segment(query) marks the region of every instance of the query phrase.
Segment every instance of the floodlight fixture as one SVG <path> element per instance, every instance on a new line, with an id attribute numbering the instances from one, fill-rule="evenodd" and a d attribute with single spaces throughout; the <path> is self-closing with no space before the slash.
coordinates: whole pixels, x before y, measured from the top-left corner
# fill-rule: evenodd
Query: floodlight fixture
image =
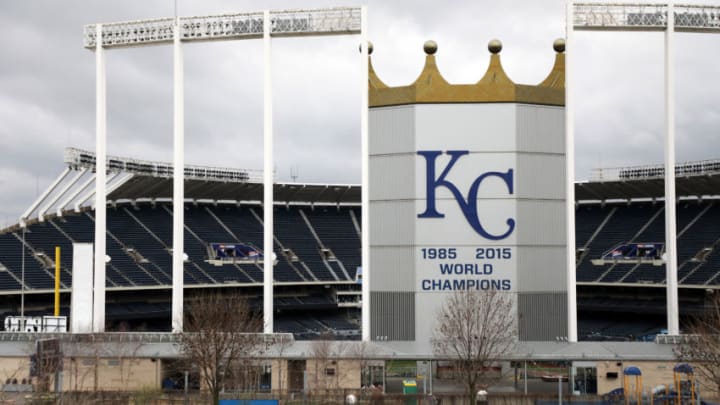
<path id="1" fill-rule="evenodd" d="M 170 44 L 174 41 L 175 25 L 179 26 L 180 40 L 184 42 L 194 41 L 227 40 L 262 38 L 264 34 L 264 12 L 260 12 L 184 17 L 132 21 L 103 24 L 92 24 L 84 26 L 84 48 L 94 49 L 98 38 L 97 26 L 101 25 L 102 48 L 109 48 L 142 46 L 157 44 Z M 278 37 L 360 34 L 361 26 L 361 7 L 339 7 L 335 8 L 309 9 L 270 11 L 270 37 Z"/>
<path id="2" fill-rule="evenodd" d="M 575 30 L 659 31 L 666 31 L 669 21 L 667 17 L 670 11 L 675 17 L 671 22 L 675 32 L 711 32 L 720 33 L 720 6 L 654 3 L 574 3 L 573 10 L 573 25 Z"/>

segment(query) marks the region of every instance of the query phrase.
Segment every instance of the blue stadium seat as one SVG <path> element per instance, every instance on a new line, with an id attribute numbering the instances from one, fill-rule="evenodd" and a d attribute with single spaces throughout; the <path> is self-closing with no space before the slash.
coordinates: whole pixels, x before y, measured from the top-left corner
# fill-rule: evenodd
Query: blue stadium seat
<path id="1" fill-rule="evenodd" d="M 328 281 L 335 281 L 336 279 L 325 265 L 318 243 L 305 222 L 298 212 L 299 208 L 295 207 L 288 207 L 286 208 L 275 208 L 275 216 L 274 221 L 276 238 L 277 237 L 286 249 L 290 249 L 299 257 L 301 261 L 307 265 L 319 280 Z"/>
<path id="2" fill-rule="evenodd" d="M 354 277 L 357 267 L 360 267 L 361 249 L 361 243 L 360 238 L 356 230 L 348 207 L 317 207 L 314 209 L 307 209 L 303 210 L 325 247 L 330 249 L 344 266 L 351 278 Z M 336 271 L 336 274 L 340 275 L 344 273 Z"/>
<path id="3" fill-rule="evenodd" d="M 54 288 L 54 280 L 49 271 L 36 259 L 28 248 L 24 248 L 20 239 L 16 238 L 21 234 L 16 233 L 7 233 L 0 235 L 0 257 L 2 257 L 2 263 L 15 277 L 18 281 L 22 279 L 23 261 L 23 254 L 25 255 L 24 260 L 24 281 L 28 289 L 50 289 Z"/>
<path id="4" fill-rule="evenodd" d="M 262 208 L 258 206 L 252 207 L 219 206 L 217 207 L 209 207 L 212 211 L 238 238 L 242 242 L 251 244 L 262 248 L 263 244 L 263 229 L 262 224 L 255 216 L 262 218 L 263 213 Z M 312 280 L 312 278 L 300 265 L 296 266 L 289 262 L 283 253 L 281 248 L 275 241 L 274 250 L 278 261 L 273 270 L 274 280 L 289 282 L 298 282 L 308 280 Z M 242 266 L 251 272 L 251 276 L 257 280 L 263 280 L 263 272 L 258 268 L 252 268 L 252 266 Z"/>

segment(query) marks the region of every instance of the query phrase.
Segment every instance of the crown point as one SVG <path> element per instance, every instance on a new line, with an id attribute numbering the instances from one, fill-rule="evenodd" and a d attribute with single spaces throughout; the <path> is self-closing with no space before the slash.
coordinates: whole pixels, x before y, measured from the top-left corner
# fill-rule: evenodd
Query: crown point
<path id="1" fill-rule="evenodd" d="M 374 47 L 373 48 L 373 44 L 371 41 L 367 41 L 368 49 L 368 55 L 371 55 L 373 51 Z M 362 44 L 360 44 L 359 47 L 359 51 L 362 52 Z"/>
<path id="2" fill-rule="evenodd" d="M 427 55 L 432 55 L 436 53 L 438 48 L 438 46 L 436 42 L 432 40 L 429 40 L 424 43 L 424 50 Z"/>
<path id="3" fill-rule="evenodd" d="M 566 41 L 562 38 L 557 38 L 553 43 L 553 49 L 557 52 L 562 54 L 565 50 Z"/>
<path id="4" fill-rule="evenodd" d="M 492 40 L 488 42 L 488 50 L 493 54 L 498 54 L 502 49 L 502 43 L 500 40 L 496 39 L 492 39 Z"/>

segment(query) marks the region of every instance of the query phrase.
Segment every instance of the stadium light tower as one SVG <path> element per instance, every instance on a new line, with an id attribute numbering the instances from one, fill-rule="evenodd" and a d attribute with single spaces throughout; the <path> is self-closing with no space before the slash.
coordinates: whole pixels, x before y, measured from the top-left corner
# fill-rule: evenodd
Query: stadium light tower
<path id="1" fill-rule="evenodd" d="M 84 29 L 84 47 L 96 50 L 96 146 L 97 174 L 95 178 L 96 195 L 95 264 L 94 332 L 104 332 L 106 201 L 106 112 L 105 49 L 173 44 L 174 99 L 173 148 L 174 185 L 173 194 L 173 241 L 172 330 L 177 333 L 183 330 L 184 216 L 184 111 L 182 43 L 187 42 L 230 40 L 263 39 L 264 49 L 264 236 L 264 333 L 273 333 L 273 211 L 273 141 L 272 116 L 271 38 L 278 37 L 316 36 L 359 34 L 361 44 L 367 44 L 366 6 L 296 10 L 287 10 L 204 16 L 181 17 L 87 25 Z M 368 124 L 368 92 L 367 46 L 361 46 L 361 78 L 362 210 L 367 213 L 368 201 Z M 369 303 L 368 276 L 368 243 L 369 215 L 362 215 L 362 263 L 365 280 L 363 284 L 363 334 L 369 334 L 369 315 L 366 310 Z"/>
<path id="2" fill-rule="evenodd" d="M 572 0 L 567 3 L 567 17 L 566 21 L 568 57 L 566 61 L 566 113 L 567 168 L 568 227 L 567 232 L 568 240 L 567 261 L 568 269 L 569 331 L 569 340 L 577 341 L 577 323 L 575 293 L 574 207 L 571 203 L 574 199 L 574 150 L 574 120 L 573 101 L 570 82 L 570 74 L 574 74 L 571 63 L 571 57 L 574 44 L 573 30 L 600 31 L 659 31 L 665 33 L 664 65 L 665 69 L 665 123 L 666 127 L 665 140 L 664 176 L 665 186 L 665 239 L 667 302 L 667 323 L 668 335 L 679 335 L 678 285 L 677 272 L 675 167 L 675 121 L 674 32 L 720 33 L 720 6 L 704 5 L 675 5 L 671 3 L 576 3 Z"/>

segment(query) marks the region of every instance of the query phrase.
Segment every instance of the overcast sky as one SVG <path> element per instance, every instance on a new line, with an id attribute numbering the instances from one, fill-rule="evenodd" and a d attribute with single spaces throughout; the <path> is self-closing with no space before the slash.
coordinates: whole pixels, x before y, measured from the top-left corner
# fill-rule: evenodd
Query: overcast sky
<path id="1" fill-rule="evenodd" d="M 175 0 L 2 0 L 0 8 L 0 224 L 11 225 L 63 169 L 63 150 L 67 145 L 94 151 L 95 99 L 94 54 L 82 47 L 82 27 L 86 24 L 173 16 Z M 369 1 L 369 36 L 375 46 L 372 62 L 381 79 L 392 86 L 412 83 L 423 66 L 423 42 L 431 38 L 439 43 L 437 58 L 441 73 L 452 83 L 474 83 L 482 77 L 488 62 L 487 42 L 495 37 L 503 41 L 502 62 L 507 73 L 516 83 L 535 84 L 543 80 L 553 65 L 552 40 L 564 36 L 565 2 L 561 0 L 526 1 Z M 276 39 L 273 43 L 274 116 L 276 173 L 279 181 L 289 181 L 295 171 L 300 182 L 360 183 L 358 36 Z M 577 33 L 576 37 L 574 89 L 576 95 L 577 179 L 589 179 L 591 168 L 663 163 L 663 33 Z M 262 166 L 262 44 L 259 40 L 189 44 L 185 46 L 186 163 L 261 170 Z M 114 50 L 107 53 L 108 91 L 108 154 L 169 162 L 172 157 L 172 52 L 169 46 Z M 680 34 L 676 35 L 677 118 L 677 161 L 720 158 L 720 35 Z M 332 0 L 274 1 L 177 0 L 179 16 L 362 4 L 357 1 Z"/>

